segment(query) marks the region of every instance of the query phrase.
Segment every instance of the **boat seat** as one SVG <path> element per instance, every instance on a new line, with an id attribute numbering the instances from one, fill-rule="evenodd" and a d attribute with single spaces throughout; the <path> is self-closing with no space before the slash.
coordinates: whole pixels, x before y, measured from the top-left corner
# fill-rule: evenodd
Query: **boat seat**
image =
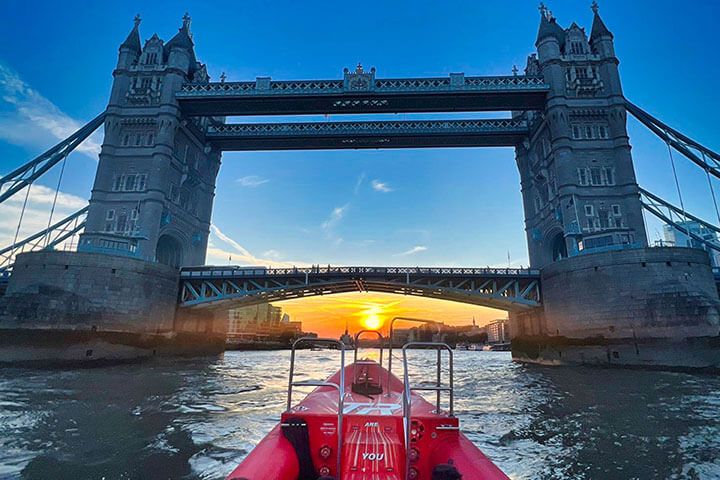
<path id="1" fill-rule="evenodd" d="M 299 474 L 296 480 L 317 480 L 318 474 L 314 466 L 310 448 L 310 442 L 309 433 L 306 421 L 299 417 L 293 417 L 283 421 L 282 430 L 283 436 L 290 442 L 296 454 L 299 466 Z"/>

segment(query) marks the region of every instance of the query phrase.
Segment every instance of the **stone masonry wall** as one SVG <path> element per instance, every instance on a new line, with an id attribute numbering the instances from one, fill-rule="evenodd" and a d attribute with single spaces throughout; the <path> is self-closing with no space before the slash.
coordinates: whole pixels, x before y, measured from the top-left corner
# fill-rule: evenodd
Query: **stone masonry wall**
<path id="1" fill-rule="evenodd" d="M 176 269 L 163 265 L 123 257 L 89 253 L 65 252 L 33 252 L 19 255 L 5 296 L 0 299 L 0 328 L 37 328 L 86 330 L 90 329 L 144 333 L 173 332 L 178 290 L 179 275 Z"/>
<path id="2" fill-rule="evenodd" d="M 540 321 L 545 332 L 528 332 L 577 338 L 600 336 L 607 338 L 678 338 L 716 336 L 720 333 L 720 303 L 708 257 L 705 251 L 685 248 L 641 248 L 576 256 L 553 263 L 542 270 L 542 294 L 544 311 Z"/>

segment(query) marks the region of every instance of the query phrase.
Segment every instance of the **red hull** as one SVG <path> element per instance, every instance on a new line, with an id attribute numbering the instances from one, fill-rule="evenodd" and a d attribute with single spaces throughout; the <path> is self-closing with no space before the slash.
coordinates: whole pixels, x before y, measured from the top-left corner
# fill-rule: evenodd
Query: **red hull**
<path id="1" fill-rule="evenodd" d="M 341 476 L 337 472 L 337 459 L 338 394 L 336 389 L 324 386 L 316 388 L 306 398 L 282 415 L 281 424 L 287 427 L 289 423 L 301 421 L 303 425 L 301 431 L 307 444 L 306 469 L 311 457 L 312 467 L 318 476 L 326 475 L 337 480 L 431 480 L 433 469 L 454 467 L 464 480 L 503 479 L 509 478 L 483 454 L 458 428 L 458 419 L 443 412 L 435 412 L 435 406 L 415 393 L 411 393 L 410 469 L 407 473 L 403 405 L 403 383 L 395 376 L 387 377 L 387 370 L 376 363 L 369 366 L 365 362 L 356 368 L 373 368 L 374 378 L 381 378 L 384 391 L 378 394 L 359 394 L 352 391 L 352 381 L 357 363 L 345 368 L 346 389 L 342 433 Z M 297 480 L 304 471 L 303 479 L 310 478 L 299 459 L 302 455 L 283 433 L 282 427 L 278 424 L 227 478 L 231 480 Z M 341 378 L 338 372 L 327 380 L 337 384 Z"/>

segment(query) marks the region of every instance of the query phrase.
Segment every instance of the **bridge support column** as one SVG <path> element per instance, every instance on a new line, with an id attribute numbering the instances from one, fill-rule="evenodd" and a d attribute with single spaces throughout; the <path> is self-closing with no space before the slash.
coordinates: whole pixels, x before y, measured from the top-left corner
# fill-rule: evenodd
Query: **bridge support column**
<path id="1" fill-rule="evenodd" d="M 513 338 L 513 358 L 520 361 L 547 364 L 583 364 L 661 368 L 720 368 L 720 303 L 707 253 L 701 250 L 682 248 L 641 248 L 582 255 L 555 262 L 541 270 L 543 307 L 535 311 L 511 315 Z"/>
<path id="2" fill-rule="evenodd" d="M 0 298 L 0 362 L 73 363 L 96 361 L 121 361 L 161 355 L 218 353 L 224 349 L 225 324 L 207 316 L 176 318 L 179 273 L 177 269 L 165 265 L 128 258 L 92 253 L 62 252 L 33 252 L 19 255 L 5 295 Z"/>

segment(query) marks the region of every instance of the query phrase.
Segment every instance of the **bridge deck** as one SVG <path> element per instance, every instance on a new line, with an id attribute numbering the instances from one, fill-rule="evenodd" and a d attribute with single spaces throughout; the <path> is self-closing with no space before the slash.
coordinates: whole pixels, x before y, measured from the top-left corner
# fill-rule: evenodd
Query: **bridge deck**
<path id="1" fill-rule="evenodd" d="M 389 148 L 453 147 L 514 146 L 529 134 L 526 121 L 509 119 L 493 119 L 489 120 L 449 120 L 342 122 L 280 123 L 228 124 L 210 126 L 206 137 L 216 147 L 222 150 L 279 150 L 328 149 Z"/>
<path id="2" fill-rule="evenodd" d="M 534 269 L 407 267 L 325 267 L 268 269 L 263 267 L 204 266 L 181 269 L 181 282 L 180 306 L 194 308 L 226 308 L 231 305 L 246 305 L 319 295 L 357 291 L 362 292 L 370 291 L 421 296 L 487 306 L 510 311 L 529 309 L 540 305 L 540 272 Z"/>
<path id="3" fill-rule="evenodd" d="M 461 74 L 452 74 L 447 77 L 391 79 L 375 79 L 374 74 L 362 73 L 352 74 L 346 73 L 344 79 L 334 80 L 272 81 L 268 78 L 259 78 L 254 82 L 230 82 L 199 84 L 185 84 L 175 95 L 183 110 L 187 115 L 206 116 L 330 114 L 479 111 L 540 110 L 544 108 L 546 95 L 550 88 L 541 77 L 520 76 L 467 77 Z"/>

